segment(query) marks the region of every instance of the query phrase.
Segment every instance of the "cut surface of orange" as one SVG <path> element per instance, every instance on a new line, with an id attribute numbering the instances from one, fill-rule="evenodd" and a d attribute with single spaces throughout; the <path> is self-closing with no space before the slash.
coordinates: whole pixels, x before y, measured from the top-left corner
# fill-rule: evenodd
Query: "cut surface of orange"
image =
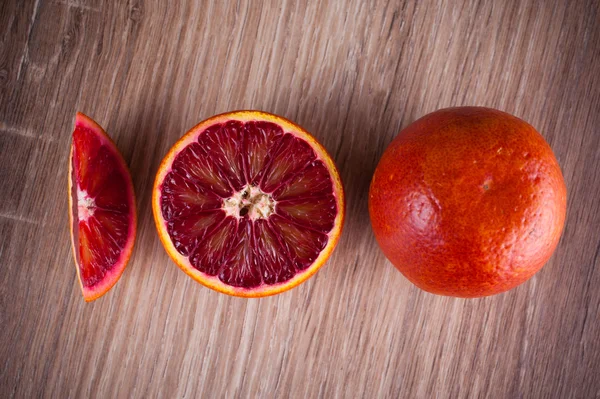
<path id="1" fill-rule="evenodd" d="M 89 302 L 105 294 L 118 280 L 125 269 L 133 248 L 136 232 L 136 215 L 134 191 L 130 174 L 124 160 L 114 143 L 97 123 L 82 113 L 77 113 L 69 161 L 69 210 L 72 247 L 78 276 L 84 299 Z"/>
<path id="2" fill-rule="evenodd" d="M 283 292 L 303 282 L 316 272 L 330 256 L 339 239 L 343 224 L 345 205 L 342 184 L 336 167 L 324 148 L 307 132 L 295 124 L 278 116 L 258 111 L 236 111 L 215 116 L 195 126 L 173 146 L 161 163 L 155 180 L 152 203 L 157 230 L 167 253 L 179 267 L 196 281 L 219 292 L 242 297 L 259 297 Z"/>

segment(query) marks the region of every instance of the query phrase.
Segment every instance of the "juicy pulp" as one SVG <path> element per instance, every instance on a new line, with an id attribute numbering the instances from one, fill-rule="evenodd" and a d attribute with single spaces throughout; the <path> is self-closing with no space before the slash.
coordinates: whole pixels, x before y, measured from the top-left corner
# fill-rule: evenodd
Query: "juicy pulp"
<path id="1" fill-rule="evenodd" d="M 71 192 L 72 238 L 79 277 L 86 300 L 94 299 L 108 290 L 116 281 L 124 268 L 132 248 L 135 234 L 135 213 L 132 187 L 128 172 L 114 145 L 101 129 L 82 114 L 78 114 L 73 139 L 71 161 Z"/>
<path id="2" fill-rule="evenodd" d="M 229 121 L 209 126 L 175 156 L 170 169 L 162 181 L 160 199 L 160 211 L 165 221 L 168 234 L 176 250 L 188 259 L 192 267 L 209 276 L 214 276 L 227 285 L 251 289 L 264 284 L 271 285 L 285 282 L 310 266 L 326 246 L 338 212 L 330 172 L 308 143 L 291 133 L 286 133 L 276 124 L 264 121 Z"/>

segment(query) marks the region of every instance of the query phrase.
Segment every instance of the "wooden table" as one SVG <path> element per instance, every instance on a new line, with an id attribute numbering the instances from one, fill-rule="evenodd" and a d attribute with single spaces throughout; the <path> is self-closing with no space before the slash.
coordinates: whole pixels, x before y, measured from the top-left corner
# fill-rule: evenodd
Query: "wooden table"
<path id="1" fill-rule="evenodd" d="M 0 5 L 0 174 L 0 397 L 119 397 L 128 398 L 381 397 L 600 398 L 600 4 L 596 1 L 359 1 L 201 1 L 3 0 Z M 380 155 L 400 129 L 424 114 L 443 107 L 468 104 L 490 106 L 510 112 L 534 124 L 550 143 L 563 169 L 569 193 L 567 226 L 557 251 L 541 273 L 511 292 L 483 299 L 465 300 L 430 295 L 415 288 L 385 259 L 374 241 L 367 210 L 368 185 Z M 270 111 L 296 121 L 310 131 L 330 150 L 340 169 L 348 196 L 347 221 L 341 242 L 326 266 L 311 280 L 290 292 L 264 299 L 247 300 L 218 294 L 193 282 L 170 261 L 157 238 L 150 207 L 151 185 L 160 160 L 177 138 L 198 121 L 224 111 L 249 108 Z M 138 237 L 131 264 L 113 290 L 91 305 L 82 300 L 70 251 L 67 217 L 66 171 L 74 114 L 79 110 L 92 116 L 113 136 L 131 168 L 139 205 Z"/>

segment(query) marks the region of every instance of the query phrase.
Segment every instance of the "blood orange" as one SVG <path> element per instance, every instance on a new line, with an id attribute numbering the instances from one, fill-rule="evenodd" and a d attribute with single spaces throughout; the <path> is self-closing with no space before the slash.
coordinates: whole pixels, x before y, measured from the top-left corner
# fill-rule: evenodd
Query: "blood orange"
<path id="1" fill-rule="evenodd" d="M 504 292 L 528 280 L 547 262 L 557 245 L 564 225 L 566 210 L 566 188 L 559 165 L 550 147 L 539 133 L 529 123 L 503 112 L 483 107 L 458 107 L 439 110 L 423 117 L 405 128 L 391 143 L 379 162 L 370 187 L 369 210 L 375 236 L 385 255 L 409 280 L 422 289 L 437 294 L 460 297 L 480 297 Z"/>
<path id="2" fill-rule="evenodd" d="M 275 115 L 257 111 L 237 111 L 216 116 L 198 124 L 176 143 L 161 163 L 156 178 L 153 193 L 153 210 L 158 233 L 167 252 L 176 264 L 193 279 L 212 289 L 235 296 L 258 297 L 283 292 L 303 282 L 316 272 L 328 258 L 338 241 L 342 229 L 345 205 L 342 184 L 336 167 L 324 148 L 307 132 L 293 123 Z"/>
<path id="3" fill-rule="evenodd" d="M 99 125 L 90 118 L 81 113 L 77 113 L 69 162 L 69 210 L 72 246 L 77 268 L 77 273 L 85 301 L 91 301 L 103 295 L 113 286 L 122 274 L 132 252 L 136 231 L 136 216 L 134 192 L 131 178 L 126 165 L 116 146 Z"/>

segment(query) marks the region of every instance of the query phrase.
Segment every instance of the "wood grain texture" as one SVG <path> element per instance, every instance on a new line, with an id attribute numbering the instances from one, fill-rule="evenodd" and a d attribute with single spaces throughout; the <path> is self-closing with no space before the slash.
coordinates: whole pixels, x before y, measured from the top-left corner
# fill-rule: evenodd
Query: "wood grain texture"
<path id="1" fill-rule="evenodd" d="M 596 1 L 479 0 L 335 1 L 297 1 L 3 0 L 0 4 L 0 284 L 0 397 L 190 397 L 399 397 L 600 398 L 600 112 L 600 4 Z M 367 207 L 368 184 L 380 155 L 400 129 L 419 117 L 440 107 L 479 104 L 510 112 L 534 124 L 550 143 L 563 169 L 569 193 L 567 225 L 555 256 L 533 279 L 509 293 L 477 300 L 443 298 L 419 291 L 397 272 L 378 250 L 370 228 Z M 177 139 L 197 122 L 218 112 L 250 108 L 274 112 L 300 123 L 322 141 L 339 166 L 348 196 L 347 223 L 340 244 L 327 265 L 310 281 L 291 291 L 271 298 L 248 300 L 223 296 L 197 285 L 168 260 L 155 232 L 150 205 L 151 184 L 161 158 Z M 139 215 L 138 238 L 130 266 L 110 293 L 92 304 L 83 303 L 69 249 L 66 186 L 67 157 L 75 111 L 88 113 L 112 135 L 130 166 L 138 199 Z"/>

